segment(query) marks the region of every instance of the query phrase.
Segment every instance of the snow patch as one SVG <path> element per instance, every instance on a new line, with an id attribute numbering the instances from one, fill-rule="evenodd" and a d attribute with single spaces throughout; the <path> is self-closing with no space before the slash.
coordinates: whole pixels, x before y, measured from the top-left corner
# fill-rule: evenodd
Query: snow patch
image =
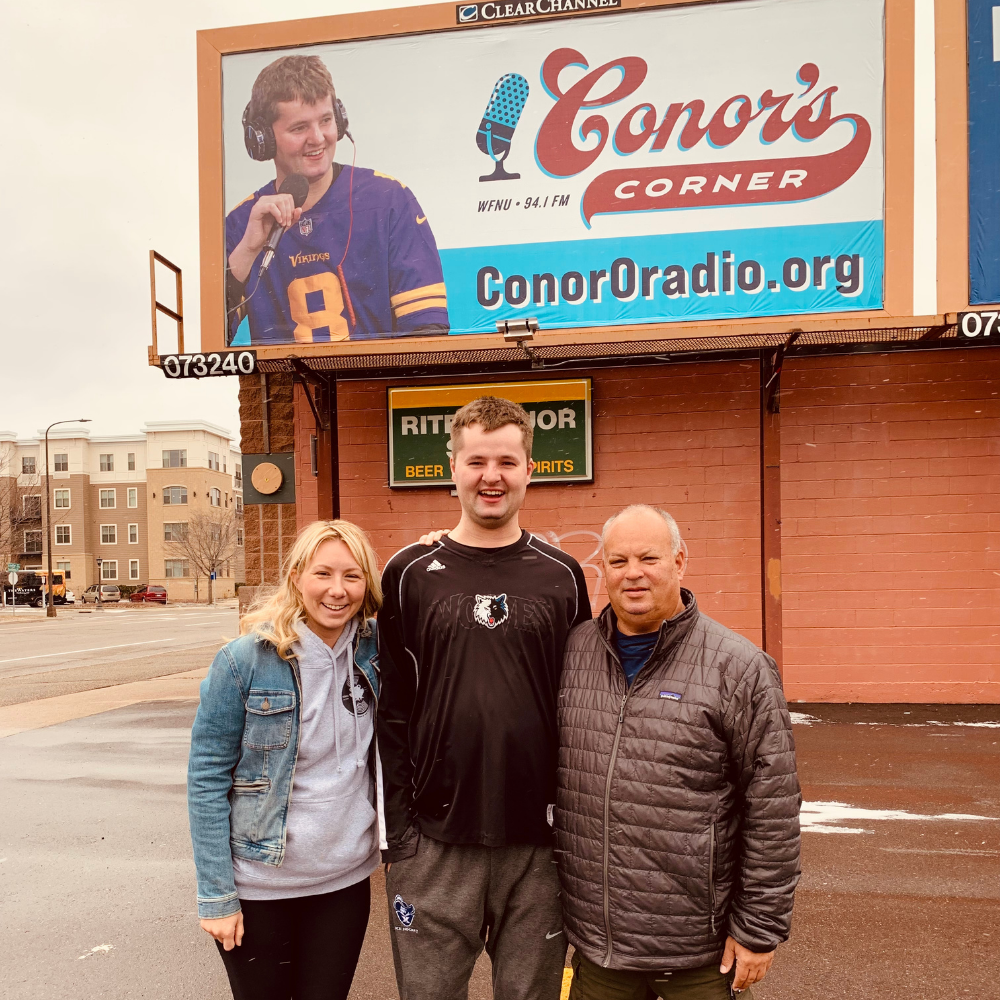
<path id="1" fill-rule="evenodd" d="M 821 721 L 816 717 L 803 713 L 793 711 L 789 713 L 793 725 L 811 726 L 813 724 Z"/>
<path id="2" fill-rule="evenodd" d="M 935 815 L 911 813 L 905 810 L 888 810 L 870 809 L 833 801 L 803 802 L 800 812 L 801 830 L 818 833 L 833 833 L 854 834 L 875 832 L 853 826 L 840 826 L 830 825 L 842 822 L 911 821 L 998 821 L 999 818 L 973 814 L 941 814 Z"/>
<path id="3" fill-rule="evenodd" d="M 114 946 L 110 944 L 103 944 L 94 947 L 88 952 L 78 957 L 78 960 L 83 960 L 95 954 L 106 954 L 112 950 Z"/>

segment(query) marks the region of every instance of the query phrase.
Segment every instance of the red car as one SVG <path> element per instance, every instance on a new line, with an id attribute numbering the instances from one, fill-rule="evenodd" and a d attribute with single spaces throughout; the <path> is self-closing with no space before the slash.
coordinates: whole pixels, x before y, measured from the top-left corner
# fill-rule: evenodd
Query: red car
<path id="1" fill-rule="evenodd" d="M 146 602 L 153 602 L 166 604 L 167 600 L 167 592 L 164 587 L 156 585 L 143 585 L 130 595 L 130 601 L 139 603 Z"/>

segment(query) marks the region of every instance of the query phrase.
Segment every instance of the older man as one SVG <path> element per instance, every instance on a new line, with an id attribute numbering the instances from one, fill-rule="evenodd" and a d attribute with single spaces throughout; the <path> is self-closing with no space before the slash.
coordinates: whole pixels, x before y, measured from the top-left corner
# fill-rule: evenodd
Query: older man
<path id="1" fill-rule="evenodd" d="M 566 935 L 576 949 L 571 1000 L 649 1000 L 653 997 L 722 1000 L 764 978 L 778 944 L 788 938 L 795 885 L 799 877 L 799 789 L 789 715 L 774 661 L 749 641 L 699 612 L 694 594 L 680 586 L 687 559 L 674 518 L 660 509 L 634 504 L 610 519 L 603 530 L 604 562 L 610 603 L 597 618 L 574 629 L 567 643 L 559 700 L 560 749 L 555 823 Z"/>

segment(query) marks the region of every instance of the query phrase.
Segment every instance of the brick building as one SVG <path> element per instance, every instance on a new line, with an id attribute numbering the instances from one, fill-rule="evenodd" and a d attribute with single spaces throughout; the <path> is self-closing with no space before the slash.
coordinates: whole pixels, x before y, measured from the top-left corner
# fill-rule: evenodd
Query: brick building
<path id="1" fill-rule="evenodd" d="M 586 569 L 595 608 L 606 603 L 598 546 L 602 523 L 627 502 L 654 502 L 675 514 L 690 550 L 688 582 L 706 612 L 765 647 L 781 663 L 790 700 L 957 702 L 1000 701 L 1000 348 L 965 347 L 952 333 L 932 347 L 915 342 L 839 348 L 791 347 L 782 359 L 778 395 L 772 350 L 727 357 L 693 354 L 670 361 L 632 358 L 624 365 L 561 365 L 552 377 L 587 375 L 593 379 L 594 483 L 534 485 L 529 490 L 522 524 L 576 556 Z M 416 382 L 413 376 L 392 379 L 384 369 L 361 377 L 342 370 L 311 390 L 332 415 L 335 435 L 317 429 L 305 387 L 294 374 L 248 375 L 241 383 L 242 450 L 262 452 L 265 423 L 272 452 L 295 452 L 297 504 L 246 506 L 247 584 L 272 583 L 298 528 L 318 516 L 342 515 L 370 531 L 382 562 L 425 530 L 452 526 L 459 508 L 445 487 L 389 489 L 386 387 Z M 441 364 L 430 381 L 436 383 L 546 378 L 546 372 L 509 362 L 499 371 L 454 376 Z"/>
<path id="2" fill-rule="evenodd" d="M 208 600 L 207 580 L 198 574 L 188 553 L 176 541 L 197 516 L 235 519 L 236 546 L 232 556 L 225 560 L 216 583 L 215 597 L 232 597 L 243 573 L 241 457 L 227 430 L 202 421 L 164 421 L 147 423 L 140 434 L 98 437 L 69 425 L 54 429 L 49 436 L 53 570 L 66 572 L 71 590 L 78 596 L 98 578 L 97 558 L 101 558 L 101 581 L 131 587 L 146 583 L 165 586 L 170 597 L 179 600 Z M 7 560 L 19 562 L 24 569 L 47 566 L 46 533 L 44 529 L 45 463 L 44 439 L 17 439 L 11 432 L 0 433 L 0 516 L 7 495 L 21 512 L 29 509 L 37 517 L 12 519 L 10 508 L 5 512 L 6 534 L 13 543 Z"/>

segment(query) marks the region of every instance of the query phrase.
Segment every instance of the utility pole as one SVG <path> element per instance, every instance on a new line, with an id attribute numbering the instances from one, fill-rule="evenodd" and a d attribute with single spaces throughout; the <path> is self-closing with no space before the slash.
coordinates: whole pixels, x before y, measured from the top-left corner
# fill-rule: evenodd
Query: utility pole
<path id="1" fill-rule="evenodd" d="M 53 601 L 53 585 L 51 513 L 52 497 L 50 485 L 49 444 L 49 431 L 55 426 L 62 424 L 79 422 L 84 423 L 91 422 L 90 418 L 80 418 L 82 419 L 56 421 L 47 427 L 45 433 L 45 461 L 46 495 L 44 507 L 45 511 L 47 558 L 47 574 L 46 585 L 47 589 L 46 602 L 46 616 L 52 618 L 57 617 Z"/>

